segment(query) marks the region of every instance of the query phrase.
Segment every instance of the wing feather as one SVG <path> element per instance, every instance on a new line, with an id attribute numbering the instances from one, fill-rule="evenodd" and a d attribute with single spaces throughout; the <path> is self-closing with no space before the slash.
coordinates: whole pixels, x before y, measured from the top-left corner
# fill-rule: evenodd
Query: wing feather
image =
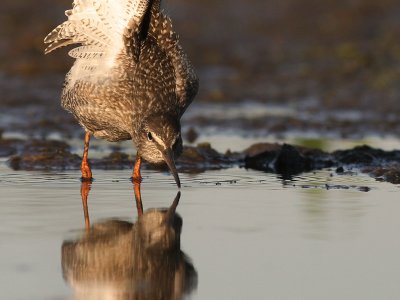
<path id="1" fill-rule="evenodd" d="M 47 35 L 44 41 L 48 45 L 44 52 L 47 53 L 59 48 L 72 44 L 78 44 L 77 48 L 72 49 L 68 54 L 77 60 L 68 75 L 66 81 L 66 87 L 71 86 L 78 80 L 82 79 L 96 82 L 109 74 L 111 69 L 116 65 L 114 62 L 122 53 L 129 55 L 135 45 L 130 44 L 127 48 L 127 40 L 133 37 L 134 33 L 140 31 L 141 22 L 149 7 L 151 0 L 74 0 L 72 9 L 66 11 L 67 20 L 52 31 Z"/>
<path id="2" fill-rule="evenodd" d="M 191 64 L 183 50 L 179 42 L 178 36 L 173 29 L 172 22 L 169 17 L 155 9 L 149 31 L 149 35 L 154 37 L 158 42 L 160 47 L 164 49 L 165 53 L 168 53 L 170 59 L 174 67 L 175 75 L 175 90 L 178 97 L 178 104 L 180 107 L 181 116 L 193 100 L 198 91 L 199 85 L 198 78 Z"/>

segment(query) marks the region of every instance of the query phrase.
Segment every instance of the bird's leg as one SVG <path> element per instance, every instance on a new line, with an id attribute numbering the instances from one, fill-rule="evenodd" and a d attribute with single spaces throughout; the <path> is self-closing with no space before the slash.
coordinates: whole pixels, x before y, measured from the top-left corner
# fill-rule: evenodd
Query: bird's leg
<path id="1" fill-rule="evenodd" d="M 142 180 L 141 173 L 140 171 L 141 167 L 142 160 L 139 154 L 137 153 L 135 161 L 135 164 L 133 169 L 132 176 L 131 178 L 133 183 L 137 183 L 140 184 Z"/>
<path id="2" fill-rule="evenodd" d="M 88 158 L 88 154 L 90 138 L 90 133 L 87 131 L 86 130 L 85 136 L 84 149 L 82 161 L 81 165 L 82 181 L 91 181 L 92 179 L 92 174 L 91 169 L 89 165 Z"/>
<path id="3" fill-rule="evenodd" d="M 90 222 L 88 209 L 87 200 L 88 202 L 88 197 L 91 186 L 91 182 L 89 181 L 82 181 L 81 186 L 81 193 L 83 209 L 84 215 L 86 232 L 89 232 L 90 228 Z"/>
<path id="4" fill-rule="evenodd" d="M 141 216 L 143 213 L 143 207 L 141 197 L 140 183 L 134 182 L 134 191 L 138 216 Z"/>

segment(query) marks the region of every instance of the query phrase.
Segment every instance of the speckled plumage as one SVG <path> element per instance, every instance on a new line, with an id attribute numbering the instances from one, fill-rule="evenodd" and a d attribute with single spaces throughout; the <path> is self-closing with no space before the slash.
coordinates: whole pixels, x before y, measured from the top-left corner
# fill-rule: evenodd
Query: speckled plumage
<path id="1" fill-rule="evenodd" d="M 44 41 L 51 45 L 45 50 L 48 52 L 65 45 L 76 43 L 84 45 L 70 51 L 70 55 L 77 58 L 67 77 L 62 95 L 62 106 L 73 114 L 82 126 L 96 137 L 112 141 L 119 141 L 132 139 L 138 149 L 138 153 L 150 162 L 159 163 L 163 160 L 160 153 L 154 153 L 146 139 L 146 134 L 152 130 L 166 146 L 173 149 L 175 156 L 179 154 L 182 142 L 180 135 L 180 119 L 196 94 L 198 87 L 198 80 L 191 65 L 181 47 L 177 35 L 173 30 L 171 20 L 160 11 L 160 1 L 130 0 L 74 0 L 74 9 L 66 12 L 69 19 L 50 33 Z M 112 25 L 121 13 L 122 24 Z M 133 5 L 136 9 L 126 13 Z M 107 9 L 112 12 L 108 18 Z"/>

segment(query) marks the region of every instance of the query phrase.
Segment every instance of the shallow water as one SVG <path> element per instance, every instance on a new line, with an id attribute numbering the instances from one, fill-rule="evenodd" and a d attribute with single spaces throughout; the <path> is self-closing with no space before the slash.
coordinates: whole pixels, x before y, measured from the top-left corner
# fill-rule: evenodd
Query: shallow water
<path id="1" fill-rule="evenodd" d="M 280 179 L 276 175 L 242 169 L 234 168 L 220 171 L 211 171 L 196 175 L 182 174 L 182 196 L 177 211 L 183 217 L 183 229 L 181 237 L 181 248 L 190 257 L 198 275 L 198 288 L 189 296 L 194 299 L 397 299 L 400 294 L 398 279 L 400 275 L 400 242 L 398 235 L 400 228 L 398 186 L 379 182 L 362 175 L 336 175 L 330 169 L 296 176 L 290 181 Z M 2 164 L 0 172 L 1 205 L 0 218 L 0 286 L 0 299 L 74 299 L 74 291 L 63 279 L 61 267 L 61 247 L 64 240 L 78 238 L 85 226 L 77 171 L 53 173 L 11 171 Z M 128 179 L 129 171 L 96 171 L 88 202 L 91 223 L 116 218 L 134 222 L 137 215 L 132 185 Z M 166 174 L 150 171 L 143 171 L 142 195 L 144 209 L 166 207 L 172 203 L 177 191 L 172 178 Z"/>

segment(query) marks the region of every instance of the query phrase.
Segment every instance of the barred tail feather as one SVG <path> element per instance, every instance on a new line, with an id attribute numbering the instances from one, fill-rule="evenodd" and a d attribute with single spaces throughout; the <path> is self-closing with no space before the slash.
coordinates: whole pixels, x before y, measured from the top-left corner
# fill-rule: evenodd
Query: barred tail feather
<path id="1" fill-rule="evenodd" d="M 105 53 L 103 51 L 97 50 L 93 47 L 89 46 L 80 46 L 69 51 L 68 55 L 76 59 L 98 59 L 104 56 Z"/>
<path id="2" fill-rule="evenodd" d="M 83 77 L 89 77 L 93 80 L 96 80 L 96 76 L 105 76 L 107 70 L 113 66 L 113 62 L 122 52 L 127 51 L 124 39 L 130 35 L 135 31 L 140 30 L 140 23 L 149 6 L 149 0 L 74 0 L 72 9 L 66 11 L 67 21 L 58 26 L 45 37 L 44 42 L 49 45 L 45 50 L 45 54 L 57 49 L 72 44 L 80 44 L 82 45 L 70 50 L 69 55 L 76 59 L 75 63 L 71 71 L 67 77 L 67 82 L 70 83 Z M 102 63 L 98 60 L 102 58 Z"/>

